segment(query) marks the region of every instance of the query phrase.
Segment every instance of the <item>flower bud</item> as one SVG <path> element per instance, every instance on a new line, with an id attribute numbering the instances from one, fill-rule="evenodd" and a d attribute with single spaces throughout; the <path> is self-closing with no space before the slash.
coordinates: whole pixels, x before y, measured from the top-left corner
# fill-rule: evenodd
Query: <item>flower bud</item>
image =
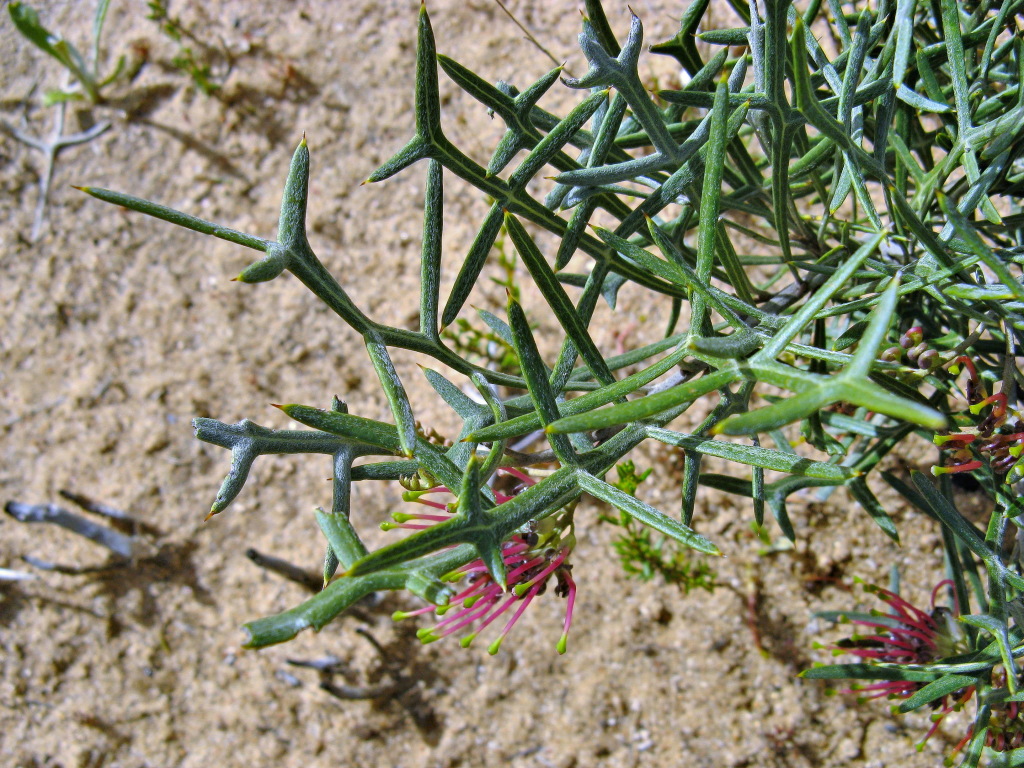
<path id="1" fill-rule="evenodd" d="M 921 342 L 908 351 L 907 356 L 911 362 L 916 364 L 919 358 L 924 352 L 928 350 L 928 344 Z"/>
<path id="2" fill-rule="evenodd" d="M 923 331 L 921 327 L 916 326 L 909 329 L 901 336 L 899 342 L 900 346 L 906 349 L 919 344 L 923 342 Z"/>
<path id="3" fill-rule="evenodd" d="M 899 362 L 902 356 L 903 349 L 897 345 L 886 349 L 880 354 L 880 360 L 884 362 Z"/>
<path id="4" fill-rule="evenodd" d="M 917 364 L 920 369 L 929 370 L 936 368 L 941 362 L 939 354 L 935 349 L 927 349 L 918 356 Z"/>

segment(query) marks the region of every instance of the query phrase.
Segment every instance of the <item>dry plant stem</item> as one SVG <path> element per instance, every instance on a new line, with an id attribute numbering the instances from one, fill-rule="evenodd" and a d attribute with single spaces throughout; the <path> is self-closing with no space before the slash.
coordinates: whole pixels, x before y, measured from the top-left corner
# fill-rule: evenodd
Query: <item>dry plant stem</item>
<path id="1" fill-rule="evenodd" d="M 57 158 L 60 152 L 64 149 L 89 142 L 106 132 L 111 126 L 110 122 L 104 121 L 96 124 L 88 130 L 68 135 L 64 134 L 67 106 L 67 102 L 62 102 L 55 106 L 53 127 L 48 138 L 41 139 L 19 130 L 5 121 L 0 121 L 0 127 L 14 139 L 42 153 L 44 157 L 44 167 L 39 176 L 39 190 L 30 238 L 30 242 L 36 242 L 42 234 L 42 229 L 45 223 L 45 215 Z"/>
<path id="2" fill-rule="evenodd" d="M 323 582 L 321 577 L 280 558 L 264 554 L 253 548 L 248 548 L 245 556 L 258 567 L 270 571 L 304 587 L 309 591 L 313 593 L 319 592 L 323 587 Z"/>
<path id="3" fill-rule="evenodd" d="M 131 537 L 95 523 L 81 516 L 70 512 L 54 504 L 33 505 L 10 501 L 5 504 L 4 511 L 20 523 L 46 523 L 59 526 L 104 547 L 121 559 L 130 560 L 136 550 Z"/>
<path id="4" fill-rule="evenodd" d="M 7 568 L 0 568 L 0 582 L 13 582 L 33 580 L 38 577 L 34 574 Z"/>
<path id="5" fill-rule="evenodd" d="M 501 0 L 493 0 L 501 9 L 519 28 L 530 42 L 556 66 L 563 66 L 563 62 L 554 56 L 548 49 L 544 47 L 528 29 L 512 14 Z M 571 76 L 572 74 L 568 69 L 564 69 L 565 73 Z"/>
<path id="6" fill-rule="evenodd" d="M 60 489 L 58 494 L 88 512 L 136 527 L 138 526 L 138 521 L 133 517 L 124 511 L 105 504 L 85 495 L 77 493 L 67 489 Z"/>

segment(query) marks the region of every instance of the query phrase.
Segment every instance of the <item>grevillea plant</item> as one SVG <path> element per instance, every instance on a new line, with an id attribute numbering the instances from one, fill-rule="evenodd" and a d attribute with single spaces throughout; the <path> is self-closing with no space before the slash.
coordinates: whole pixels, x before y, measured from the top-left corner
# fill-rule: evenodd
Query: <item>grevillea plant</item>
<path id="1" fill-rule="evenodd" d="M 359 417 L 337 398 L 329 407 L 283 405 L 281 410 L 308 429 L 282 430 L 197 418 L 196 436 L 232 451 L 231 467 L 210 512 L 222 512 L 241 491 L 254 460 L 266 454 L 321 453 L 333 459 L 334 503 L 314 516 L 326 539 L 323 592 L 290 610 L 246 624 L 246 645 L 259 648 L 323 626 L 371 591 L 406 589 L 438 615 L 421 639 L 488 634 L 495 652 L 519 615 L 546 588 L 572 602 L 577 500 L 585 493 L 698 554 L 720 554 L 693 514 L 700 486 L 749 497 L 758 527 L 767 507 L 787 538 L 797 537 L 786 500 L 801 489 L 845 487 L 890 538 L 899 538 L 894 523 L 872 489 L 875 467 L 908 440 L 937 441 L 936 474 L 914 473 L 912 480 L 876 473 L 941 524 L 962 641 L 908 653 L 870 653 L 854 640 L 861 663 L 817 668 L 806 676 L 893 681 L 903 710 L 964 700 L 970 686 L 977 716 L 962 754 L 974 765 L 987 750 L 1022 765 L 1017 741 L 991 738 L 1022 701 L 1015 659 L 1024 649 L 1013 600 L 1024 587 L 1017 552 L 1011 553 L 1024 432 L 1018 409 L 1024 222 L 1018 203 L 1024 185 L 1024 48 L 1018 28 L 1024 0 L 929 0 L 730 2 L 742 26 L 701 31 L 710 0 L 691 2 L 674 37 L 649 48 L 679 65 L 684 86 L 651 94 L 640 77 L 644 27 L 636 15 L 620 45 L 598 0 L 587 0 L 580 43 L 590 69 L 577 79 L 554 69 L 532 84 L 494 84 L 437 51 L 425 6 L 419 14 L 412 138 L 367 180 L 378 184 L 418 162 L 427 165 L 418 331 L 394 327 L 368 317 L 315 255 L 304 225 L 311 157 L 304 139 L 292 157 L 276 239 L 243 233 L 122 193 L 86 187 L 93 196 L 262 253 L 237 279 L 256 284 L 291 272 L 362 338 L 392 412 L 393 424 Z M 502 228 L 530 277 L 520 288 L 542 298 L 558 325 L 559 353 L 546 359 L 520 302 L 510 295 L 506 317 L 465 311 Z M 681 509 L 667 514 L 606 481 L 604 476 L 645 440 L 682 449 Z M 671 314 L 661 340 L 618 354 L 602 348 L 592 322 L 598 301 L 612 305 L 627 282 Z M 444 134 L 438 90 L 439 69 L 507 126 L 486 168 L 465 155 Z M 446 186 L 454 176 L 492 201 L 446 297 L 439 292 Z M 349 518 L 353 482 L 403 483 L 416 506 L 388 526 L 415 529 L 370 552 Z M 409 350 L 437 361 L 426 380 L 464 423 L 458 435 L 424 435 L 391 360 L 393 350 Z M 441 331 L 460 321 L 486 325 L 515 355 L 500 371 L 447 342 Z M 873 642 L 885 650 L 933 631 L 934 617 L 882 592 L 893 609 Z M 969 476 L 993 504 L 989 524 L 980 532 L 952 504 L 952 478 Z M 538 105 L 558 80 L 584 97 L 561 118 Z M 733 462 L 728 476 L 702 471 L 705 455 Z M 558 246 L 545 253 L 530 234 L 539 229 L 555 235 Z M 686 412 L 705 397 L 714 404 L 694 420 Z"/>

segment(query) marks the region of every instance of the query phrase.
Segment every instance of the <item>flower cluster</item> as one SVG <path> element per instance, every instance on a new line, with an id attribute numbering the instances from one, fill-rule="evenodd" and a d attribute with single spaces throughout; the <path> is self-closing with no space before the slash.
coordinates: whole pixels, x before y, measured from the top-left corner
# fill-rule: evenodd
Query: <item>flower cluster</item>
<path id="1" fill-rule="evenodd" d="M 922 669 L 970 651 L 969 641 L 959 622 L 959 606 L 954 603 L 953 607 L 936 606 L 936 597 L 941 589 L 951 584 L 949 580 L 939 583 L 932 592 L 931 609 L 926 611 L 915 606 L 896 593 L 858 580 L 866 590 L 887 604 L 887 611 L 841 614 L 838 621 L 871 628 L 868 634 L 856 634 L 829 647 L 835 655 L 848 654 L 872 664 L 884 664 L 888 668 L 910 667 Z M 987 703 L 989 713 L 984 728 L 983 746 L 996 752 L 1006 752 L 1024 747 L 1024 705 L 1013 700 L 1005 668 L 997 662 L 987 679 L 980 673 L 975 682 L 930 700 L 932 725 L 917 746 L 920 750 L 950 713 L 961 711 L 972 699 Z M 861 701 L 883 698 L 905 701 L 919 693 L 928 683 L 917 680 L 876 680 L 876 675 L 864 675 L 872 680 L 838 692 L 858 694 Z M 944 762 L 950 766 L 955 756 L 975 738 L 976 725 L 971 725 Z M 836 679 L 832 674 L 809 676 L 821 679 Z M 840 666 L 831 670 L 853 671 L 850 667 Z M 858 668 L 852 676 L 860 676 L 863 670 Z"/>
<path id="2" fill-rule="evenodd" d="M 934 441 L 943 453 L 943 465 L 931 468 L 934 475 L 969 472 L 987 465 L 998 475 L 1007 475 L 1007 482 L 1016 482 L 1024 473 L 1021 457 L 1024 450 L 1024 421 L 1017 412 L 1009 408 L 1006 393 L 988 395 L 974 363 L 968 356 L 961 356 L 956 358 L 950 369 L 956 375 L 963 369 L 967 374 L 965 393 L 970 413 L 977 416 L 989 408 L 987 415 L 975 426 L 965 427 L 959 432 L 935 436 Z"/>
<path id="3" fill-rule="evenodd" d="M 900 362 L 905 354 L 908 362 L 923 370 L 932 370 L 942 363 L 942 359 L 938 351 L 932 348 L 923 338 L 923 330 L 919 325 L 909 329 L 900 336 L 897 346 L 890 347 L 881 353 L 881 360 L 888 362 Z"/>
<path id="4" fill-rule="evenodd" d="M 429 643 L 469 629 L 459 642 L 467 648 L 481 632 L 500 617 L 512 611 L 498 637 L 487 647 L 490 654 L 496 654 L 513 627 L 535 598 L 545 592 L 551 579 L 555 580 L 554 593 L 568 600 L 562 634 L 557 644 L 558 653 L 565 653 L 575 600 L 576 588 L 568 558 L 575 545 L 575 538 L 572 532 L 572 510 L 568 509 L 563 513 L 530 523 L 525 530 L 513 535 L 502 547 L 507 586 L 503 588 L 493 580 L 482 560 L 478 559 L 447 575 L 444 580 L 465 583 L 465 587 L 449 600 L 448 605 L 439 607 L 429 605 L 417 610 L 395 612 L 395 620 L 436 612 L 441 619 L 433 626 L 420 629 L 416 634 L 422 642 Z M 405 500 L 425 505 L 437 511 L 422 513 L 393 513 L 392 521 L 381 525 L 386 530 L 397 528 L 421 530 L 449 519 L 458 502 L 443 502 L 427 497 L 437 494 L 452 494 L 444 485 L 405 492 Z M 510 495 L 495 491 L 495 499 L 501 505 L 524 488 L 535 482 L 530 476 L 514 468 L 501 468 L 497 474 L 516 481 Z"/>
<path id="5" fill-rule="evenodd" d="M 915 606 L 896 593 L 870 584 L 863 584 L 865 592 L 873 594 L 888 605 L 889 612 L 872 611 L 869 618 L 860 616 L 849 620 L 851 624 L 870 627 L 873 634 L 853 636 L 832 646 L 835 653 L 846 653 L 870 662 L 880 663 L 924 665 L 962 651 L 965 637 L 957 621 L 958 609 L 934 605 L 939 590 L 951 583 L 947 580 L 938 584 L 932 592 L 932 610 L 925 611 Z M 862 700 L 882 698 L 907 699 L 923 687 L 924 683 L 904 680 L 885 680 L 865 685 L 855 685 L 844 693 L 858 693 Z M 932 726 L 920 744 L 925 742 L 935 733 L 944 717 L 951 712 L 960 710 L 974 696 L 975 688 L 971 686 L 942 697 L 933 702 Z"/>
<path id="6" fill-rule="evenodd" d="M 990 712 L 985 731 L 984 746 L 996 752 L 1007 752 L 1021 748 L 1024 744 L 1024 709 L 1020 702 L 1003 700 L 990 702 Z M 1007 681 L 1005 669 L 1000 665 L 993 669 L 991 681 L 992 690 L 1007 692 Z M 974 737 L 974 724 L 954 748 L 946 764 L 952 764 L 952 757 L 962 750 Z"/>
<path id="7" fill-rule="evenodd" d="M 974 424 L 962 420 L 960 431 L 935 436 L 934 443 L 942 450 L 943 458 L 941 465 L 931 468 L 934 475 L 965 473 L 987 466 L 997 475 L 1007 475 L 1007 482 L 1015 482 L 1024 476 L 1024 418 L 1010 407 L 1005 392 L 989 395 L 974 361 L 964 354 L 956 357 L 941 354 L 924 340 L 922 327 L 914 326 L 901 335 L 897 344 L 885 350 L 881 355 L 882 360 L 890 362 L 905 362 L 926 371 L 935 371 L 950 362 L 948 371 L 955 376 L 966 370 L 967 378 L 964 388 L 970 414 L 977 417 L 989 409 L 980 423 Z"/>
<path id="8" fill-rule="evenodd" d="M 997 752 L 1005 752 L 1021 748 L 1024 744 L 1024 721 L 1021 717 L 1024 712 L 1024 707 L 1018 702 L 1005 702 L 992 707 L 987 727 L 985 745 Z M 973 725 L 956 749 L 962 749 L 970 740 L 973 736 Z"/>

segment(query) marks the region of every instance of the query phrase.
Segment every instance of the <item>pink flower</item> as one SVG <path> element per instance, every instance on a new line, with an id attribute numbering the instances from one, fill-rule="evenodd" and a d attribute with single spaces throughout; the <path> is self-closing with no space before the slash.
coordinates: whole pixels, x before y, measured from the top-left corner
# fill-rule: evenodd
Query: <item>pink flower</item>
<path id="1" fill-rule="evenodd" d="M 932 591 L 931 612 L 921 610 L 894 592 L 869 584 L 863 584 L 864 590 L 875 595 L 889 606 L 889 612 L 874 611 L 870 614 L 878 619 L 854 618 L 849 623 L 871 628 L 873 634 L 856 635 L 833 646 L 834 653 L 846 653 L 870 662 L 901 664 L 926 665 L 939 659 L 964 651 L 964 635 L 956 619 L 960 610 L 935 605 L 936 596 L 943 587 L 952 583 L 944 579 Z M 911 681 L 887 680 L 864 685 L 856 685 L 842 693 L 858 693 L 862 700 L 882 698 L 908 699 L 926 683 Z M 922 745 L 935 733 L 944 717 L 951 712 L 960 710 L 974 695 L 975 688 L 970 686 L 933 701 L 932 725 L 922 741 Z"/>
<path id="2" fill-rule="evenodd" d="M 556 646 L 559 653 L 565 653 L 575 600 L 576 588 L 568 558 L 575 545 L 575 538 L 571 531 L 571 515 L 556 514 L 511 537 L 501 546 L 506 570 L 507 592 L 494 582 L 482 560 L 477 559 L 445 576 L 444 580 L 464 582 L 466 586 L 443 607 L 427 606 L 417 610 L 395 613 L 393 618 L 398 619 L 435 612 L 441 618 L 434 626 L 420 629 L 416 634 L 422 642 L 428 643 L 465 631 L 460 641 L 461 647 L 468 647 L 483 630 L 506 614 L 511 614 L 500 633 L 487 648 L 490 654 L 496 654 L 514 625 L 537 596 L 544 593 L 551 581 L 555 580 L 554 593 L 568 600 L 562 634 Z M 391 516 L 395 522 L 382 525 L 386 530 L 396 528 L 421 529 L 450 518 L 450 514 L 420 513 L 396 513 Z M 451 514 L 456 505 L 424 498 L 432 494 L 452 492 L 447 488 L 440 486 L 428 490 L 407 492 L 402 498 Z M 498 473 L 520 481 L 510 495 L 494 492 L 499 505 L 536 481 L 517 469 L 501 468 Z"/>
<path id="3" fill-rule="evenodd" d="M 986 396 L 984 383 L 978 374 L 976 366 L 968 356 L 959 356 L 950 369 L 954 374 L 964 370 L 968 373 L 965 389 L 969 413 L 979 415 L 987 408 L 991 409 L 976 427 L 965 427 L 963 432 L 935 436 L 934 442 L 943 453 L 942 465 L 932 467 L 932 474 L 938 475 L 968 472 L 982 468 L 987 462 L 995 473 L 1004 474 L 1013 471 L 1024 450 L 1024 423 L 1017 412 L 1009 409 L 1006 394 L 1002 393 Z M 1010 428 L 1011 433 L 999 432 L 1005 427 Z M 1011 477 L 1007 480 L 1012 482 L 1019 478 Z M 1012 424 L 1008 422 L 1010 416 L 1014 417 Z"/>

